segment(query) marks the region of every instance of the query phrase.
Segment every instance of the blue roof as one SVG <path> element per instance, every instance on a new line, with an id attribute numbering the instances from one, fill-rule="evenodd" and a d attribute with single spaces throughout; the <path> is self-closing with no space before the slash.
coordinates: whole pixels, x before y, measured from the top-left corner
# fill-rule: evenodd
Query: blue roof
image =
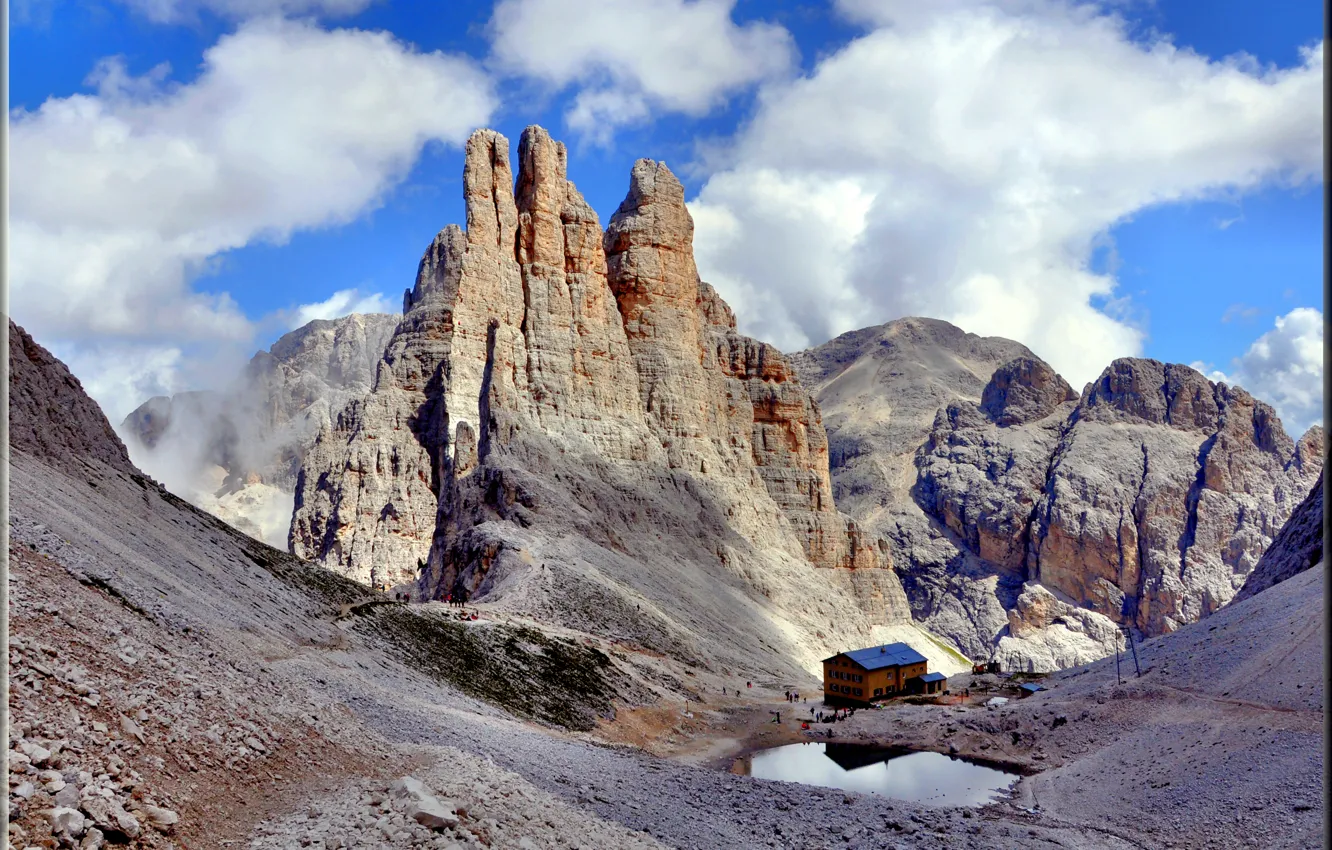
<path id="1" fill-rule="evenodd" d="M 1044 686 L 1036 683 L 1027 683 L 1021 685 L 1020 688 L 1033 693 L 1038 691 L 1045 690 Z"/>
<path id="2" fill-rule="evenodd" d="M 841 653 L 865 669 L 871 670 L 926 662 L 926 658 L 906 644 L 901 642 L 881 646 L 877 646 Z M 838 656 L 834 656 L 824 661 L 829 661 Z"/>
<path id="3" fill-rule="evenodd" d="M 920 677 L 923 682 L 931 682 L 945 680 L 947 678 L 944 674 L 937 672 L 927 673 Z"/>

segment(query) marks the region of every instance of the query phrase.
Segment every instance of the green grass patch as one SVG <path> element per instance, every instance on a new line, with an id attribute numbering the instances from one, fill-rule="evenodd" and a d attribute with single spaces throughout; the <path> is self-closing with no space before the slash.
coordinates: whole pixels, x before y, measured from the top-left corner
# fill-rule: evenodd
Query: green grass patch
<path id="1" fill-rule="evenodd" d="M 385 644 L 388 651 L 409 666 L 468 695 L 494 704 L 522 717 L 583 732 L 594 728 L 598 717 L 614 716 L 613 699 L 623 676 L 605 653 L 571 640 L 553 637 L 533 628 L 481 621 L 466 623 L 448 618 L 444 613 L 390 602 L 358 609 L 353 616 L 352 628 Z M 251 561 L 327 605 L 331 617 L 343 605 L 371 601 L 381 598 L 348 578 L 258 543 L 243 550 Z"/>

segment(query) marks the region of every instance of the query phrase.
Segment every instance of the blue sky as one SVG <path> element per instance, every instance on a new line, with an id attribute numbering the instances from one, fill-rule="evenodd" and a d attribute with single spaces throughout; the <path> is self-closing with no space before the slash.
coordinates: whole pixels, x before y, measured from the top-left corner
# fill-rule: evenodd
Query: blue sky
<path id="1" fill-rule="evenodd" d="M 833 334 L 917 312 L 1022 340 L 1072 379 L 1085 381 L 1113 356 L 1141 355 L 1198 365 L 1240 381 L 1301 425 L 1321 419 L 1321 362 L 1312 363 L 1313 333 L 1321 350 L 1322 161 L 1315 168 L 1309 146 L 1321 142 L 1322 99 L 1313 100 L 1310 61 L 1300 50 L 1321 43 L 1322 5 L 1307 2 L 1117 2 L 1112 7 L 1071 7 L 1063 2 L 940 2 L 929 13 L 900 2 L 737 2 L 687 16 L 688 0 L 620 0 L 590 36 L 569 0 L 510 0 L 508 29 L 493 23 L 491 3 L 403 3 L 386 0 L 30 0 L 17 8 L 11 35 L 16 244 L 28 239 L 29 255 L 18 257 L 12 291 L 15 317 L 68 361 L 114 418 L 152 393 L 221 381 L 238 360 L 282 334 L 296 319 L 359 303 L 398 305 L 423 249 L 444 224 L 463 221 L 460 141 L 483 122 L 516 141 L 525 124 L 540 123 L 570 145 L 570 173 L 604 223 L 623 197 L 633 160 L 665 159 L 686 183 L 703 277 L 713 280 L 739 313 L 743 329 L 791 350 Z M 248 119 L 343 177 L 291 180 L 283 160 L 244 147 L 207 150 L 207 163 L 182 160 L 180 183 L 199 174 L 243 174 L 239 182 L 205 179 L 180 197 L 144 178 L 162 151 L 197 150 Z M 367 103 L 333 126 L 339 94 L 312 91 L 337 74 L 362 79 L 357 60 L 379 68 L 375 73 L 411 75 L 429 102 L 406 99 L 390 75 Z M 292 49 L 331 71 L 310 80 L 252 57 Z M 940 44 L 1003 44 L 981 67 L 938 59 Z M 386 71 L 379 59 L 439 51 L 467 65 Z M 389 31 L 398 43 L 362 42 L 363 54 L 323 43 L 330 30 Z M 64 198 L 43 167 L 86 175 Z M 81 244 L 100 246 L 64 281 L 62 261 Z M 283 131 L 304 102 L 335 105 Z M 616 105 L 578 118 L 581 99 L 604 95 Z M 99 61 L 123 56 L 123 69 L 90 83 Z M 256 19 L 282 12 L 301 22 L 264 30 Z M 674 68 L 705 65 L 704 79 L 682 84 Z M 1228 105 L 1215 93 L 1234 89 L 1237 74 L 1248 93 Z M 653 51 L 617 51 L 650 32 Z M 920 129 L 934 120 L 955 128 L 944 138 Z M 205 71 L 205 52 L 231 44 Z M 1110 12 L 1125 18 L 1124 27 L 1104 26 Z M 212 203 L 228 227 L 207 222 Z M 1038 124 L 1059 128 L 1031 142 Z M 1159 40 L 1180 49 L 1162 60 Z M 954 116 L 936 104 L 964 101 Z M 383 114 L 384 132 L 363 138 Z"/>

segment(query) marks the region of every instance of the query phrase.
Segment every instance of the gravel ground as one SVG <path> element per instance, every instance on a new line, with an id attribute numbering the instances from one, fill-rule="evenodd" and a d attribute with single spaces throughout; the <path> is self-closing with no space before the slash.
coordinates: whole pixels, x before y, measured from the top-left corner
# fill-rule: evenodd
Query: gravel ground
<path id="1" fill-rule="evenodd" d="M 684 765 L 652 757 L 631 748 L 602 745 L 457 713 L 441 723 L 439 708 L 424 700 L 383 700 L 379 691 L 343 693 L 349 707 L 370 727 L 393 739 L 411 743 L 460 748 L 487 758 L 568 803 L 680 848 L 746 847 L 828 848 L 976 846 L 995 847 L 1132 847 L 1134 843 L 1087 832 L 1027 823 L 1028 816 L 899 804 L 886 799 L 797 784 L 767 781 Z"/>
<path id="2" fill-rule="evenodd" d="M 912 706 L 863 713 L 836 728 L 841 739 L 862 724 L 862 737 L 998 758 L 1044 771 L 1019 783 L 1017 801 L 976 810 L 930 807 L 694 767 L 511 716 L 401 662 L 389 646 L 335 623 L 325 604 L 256 564 L 243 537 L 115 472 L 90 485 L 17 457 L 11 529 L 17 553 L 12 614 L 21 653 L 53 671 L 15 664 L 14 726 L 33 747 L 63 742 L 60 781 L 99 796 L 106 790 L 140 827 L 132 842 L 147 846 L 220 846 L 233 835 L 256 846 L 497 847 L 893 847 L 1093 848 L 1234 846 L 1231 835 L 1257 836 L 1273 847 L 1312 847 L 1319 832 L 1321 753 L 1321 568 L 1285 583 L 1205 622 L 1142 647 L 1144 665 L 1156 672 L 1123 687 L 1114 685 L 1112 660 L 1051 679 L 1052 691 L 997 712 Z M 57 784 L 30 755 L 18 780 L 34 786 L 16 822 L 25 834 L 14 846 L 78 846 L 71 830 L 52 830 L 49 814 Z M 410 774 L 442 805 L 445 825 L 431 827 L 411 817 L 416 800 L 391 795 L 389 783 Z M 159 830 L 149 808 L 174 811 L 180 820 Z M 80 685 L 103 696 L 98 707 L 81 703 Z M 1262 686 L 1241 691 L 1227 681 L 1236 677 Z"/>

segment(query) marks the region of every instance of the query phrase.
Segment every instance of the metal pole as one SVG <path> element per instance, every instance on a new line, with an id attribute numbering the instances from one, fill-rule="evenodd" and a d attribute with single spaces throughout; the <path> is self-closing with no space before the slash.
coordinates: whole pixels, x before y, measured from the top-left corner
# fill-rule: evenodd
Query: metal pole
<path id="1" fill-rule="evenodd" d="M 1117 645 L 1116 652 L 1116 666 L 1117 684 L 1122 684 L 1122 679 L 1120 673 L 1120 650 Z"/>
<path id="2" fill-rule="evenodd" d="M 1141 677 L 1141 671 L 1139 665 L 1138 658 L 1136 654 L 1136 647 L 1134 643 L 1130 626 L 1126 630 L 1135 665 L 1136 676 Z"/>

